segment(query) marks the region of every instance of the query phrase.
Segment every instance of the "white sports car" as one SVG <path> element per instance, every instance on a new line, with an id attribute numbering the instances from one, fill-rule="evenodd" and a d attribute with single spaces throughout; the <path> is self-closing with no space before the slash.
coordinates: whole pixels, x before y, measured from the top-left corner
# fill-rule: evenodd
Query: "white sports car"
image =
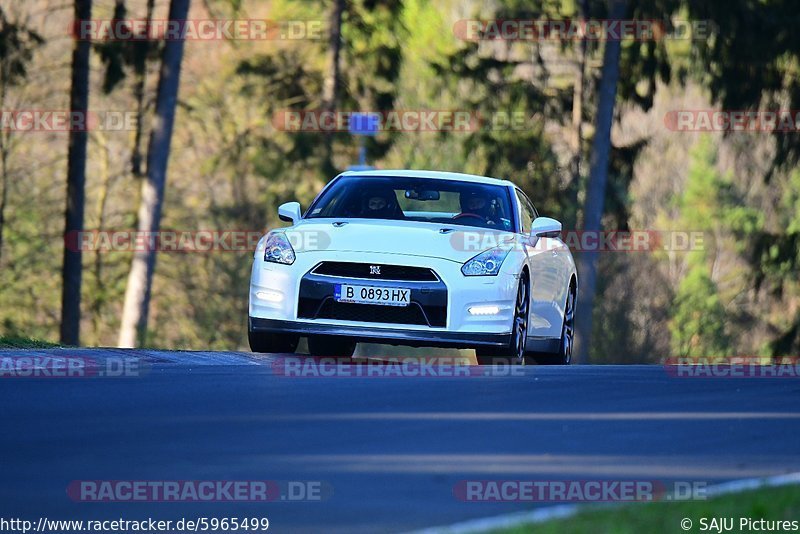
<path id="1" fill-rule="evenodd" d="M 269 232 L 259 241 L 252 268 L 249 301 L 249 343 L 254 352 L 294 352 L 300 337 L 307 337 L 310 353 L 321 356 L 352 356 L 358 341 L 400 345 L 475 348 L 479 364 L 506 362 L 570 363 L 573 347 L 577 276 L 572 254 L 560 238 L 561 222 L 539 215 L 528 197 L 510 181 L 441 171 L 347 171 L 329 182 L 303 215 L 297 201 L 279 206 L 279 217 L 292 225 Z"/>

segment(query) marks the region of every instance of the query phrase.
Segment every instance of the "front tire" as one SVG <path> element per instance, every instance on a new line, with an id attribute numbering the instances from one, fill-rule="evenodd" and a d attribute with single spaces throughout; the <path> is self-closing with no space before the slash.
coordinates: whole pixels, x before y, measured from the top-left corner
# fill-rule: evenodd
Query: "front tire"
<path id="1" fill-rule="evenodd" d="M 310 336 L 308 339 L 308 345 L 309 353 L 313 356 L 351 358 L 355 350 L 357 343 L 356 339 L 342 336 Z"/>
<path id="2" fill-rule="evenodd" d="M 283 334 L 267 332 L 255 332 L 252 330 L 248 330 L 248 338 L 251 351 L 257 353 L 294 353 L 297 347 L 299 340 L 299 336 L 295 336 L 288 334 Z"/>
<path id="3" fill-rule="evenodd" d="M 558 353 L 541 353 L 534 356 L 535 361 L 541 365 L 568 365 L 571 363 L 574 344 L 574 331 L 575 308 L 577 296 L 575 286 L 571 284 L 565 306 L 564 319 Z"/>
<path id="4" fill-rule="evenodd" d="M 515 306 L 514 320 L 512 324 L 512 334 L 509 346 L 498 349 L 476 348 L 476 358 L 479 365 L 488 365 L 511 364 L 524 365 L 529 362 L 529 356 L 525 349 L 528 329 L 529 290 L 528 277 L 526 271 L 520 278 Z"/>

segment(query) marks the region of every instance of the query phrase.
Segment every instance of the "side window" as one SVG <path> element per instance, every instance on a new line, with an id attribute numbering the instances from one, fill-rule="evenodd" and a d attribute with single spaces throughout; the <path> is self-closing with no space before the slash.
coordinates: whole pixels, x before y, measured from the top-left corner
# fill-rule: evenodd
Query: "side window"
<path id="1" fill-rule="evenodd" d="M 539 217 L 538 211 L 537 211 L 529 197 L 523 192 L 522 193 L 522 197 L 527 205 L 530 209 L 532 213 L 533 217 L 534 220 Z"/>
<path id="2" fill-rule="evenodd" d="M 531 230 L 531 224 L 536 216 L 535 211 L 530 203 L 521 191 L 515 190 L 520 210 L 520 214 L 521 232 L 528 234 Z"/>
<path id="3" fill-rule="evenodd" d="M 533 204 L 527 196 L 525 196 L 525 197 L 532 212 L 534 220 L 539 217 L 539 216 L 538 212 Z"/>

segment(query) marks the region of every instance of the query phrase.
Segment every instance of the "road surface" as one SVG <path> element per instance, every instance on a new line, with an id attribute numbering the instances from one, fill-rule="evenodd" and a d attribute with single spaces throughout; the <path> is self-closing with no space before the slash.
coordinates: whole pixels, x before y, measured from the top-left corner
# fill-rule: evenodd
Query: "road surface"
<path id="1" fill-rule="evenodd" d="M 183 517 L 269 517 L 271 532 L 401 532 L 553 504 L 465 502 L 454 497 L 454 489 L 462 480 L 671 480 L 712 482 L 800 471 L 800 380 L 789 378 L 678 378 L 659 366 L 606 366 L 528 367 L 518 376 L 300 378 L 281 376 L 281 356 L 214 352 L 123 351 L 114 349 L 53 349 L 32 351 L 0 351 L 0 358 L 41 355 L 85 357 L 100 362 L 132 357 L 148 365 L 136 377 L 0 378 L 0 462 L 0 517 L 64 519 L 179 519 Z M 324 499 L 310 502 L 225 503 L 79 502 L 66 493 L 71 482 L 87 480 L 241 480 L 310 481 L 322 483 Z"/>

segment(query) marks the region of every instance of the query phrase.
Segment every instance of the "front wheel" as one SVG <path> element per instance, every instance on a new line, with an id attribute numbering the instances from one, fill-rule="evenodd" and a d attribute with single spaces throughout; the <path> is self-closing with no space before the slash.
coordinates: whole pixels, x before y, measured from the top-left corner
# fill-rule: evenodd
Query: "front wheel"
<path id="1" fill-rule="evenodd" d="M 299 340 L 299 336 L 295 336 L 288 334 L 284 334 L 265 332 L 255 332 L 252 330 L 248 330 L 248 338 L 250 347 L 252 352 L 261 353 L 294 353 L 297 347 Z"/>
<path id="2" fill-rule="evenodd" d="M 523 274 L 520 279 L 515 306 L 514 319 L 512 325 L 512 333 L 509 346 L 498 349 L 486 349 L 480 348 L 476 349 L 476 357 L 478 364 L 483 365 L 513 364 L 524 365 L 528 362 L 528 355 L 525 349 L 528 329 L 528 312 L 529 298 L 528 294 L 529 288 L 527 275 Z"/>
<path id="3" fill-rule="evenodd" d="M 558 353 L 541 353 L 534 356 L 535 361 L 541 365 L 568 365 L 571 363 L 574 344 L 574 329 L 576 294 L 575 286 L 570 286 L 565 307 L 563 326 L 559 349 Z"/>

